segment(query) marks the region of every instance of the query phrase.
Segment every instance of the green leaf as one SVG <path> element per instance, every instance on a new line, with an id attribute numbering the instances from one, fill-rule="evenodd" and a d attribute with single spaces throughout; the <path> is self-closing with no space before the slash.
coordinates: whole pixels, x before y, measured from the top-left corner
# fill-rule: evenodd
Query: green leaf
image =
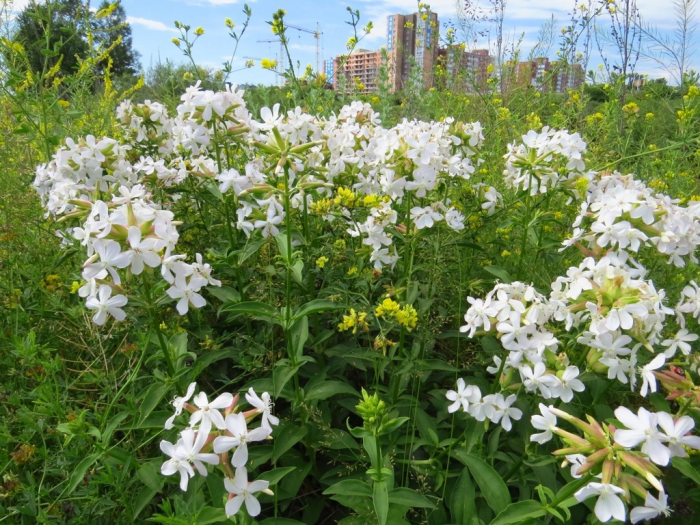
<path id="1" fill-rule="evenodd" d="M 272 485 L 276 484 L 286 475 L 296 470 L 296 467 L 281 467 L 262 473 L 258 479 L 266 480 Z"/>
<path id="2" fill-rule="evenodd" d="M 221 308 L 221 312 L 234 313 L 243 313 L 265 318 L 274 319 L 278 319 L 279 317 L 277 309 L 272 306 L 265 303 L 254 301 L 248 301 L 235 304 L 227 304 Z"/>
<path id="3" fill-rule="evenodd" d="M 307 401 L 320 400 L 324 400 L 335 395 L 346 394 L 355 397 L 359 395 L 355 389 L 345 382 L 336 380 L 329 380 L 318 384 L 308 389 L 305 397 Z"/>
<path id="4" fill-rule="evenodd" d="M 389 497 L 387 483 L 384 481 L 376 481 L 373 486 L 373 504 L 378 520 L 379 525 L 386 525 L 389 511 Z"/>
<path id="5" fill-rule="evenodd" d="M 380 427 L 378 431 L 380 435 L 392 434 L 402 425 L 410 419 L 407 417 L 398 417 L 400 418 L 395 418 L 384 424 Z"/>
<path id="6" fill-rule="evenodd" d="M 509 283 L 513 282 L 513 279 L 509 273 L 505 270 L 497 266 L 488 265 L 483 267 L 484 270 L 499 278 L 503 283 Z"/>
<path id="7" fill-rule="evenodd" d="M 568 483 L 558 491 L 554 499 L 554 501 L 562 502 L 568 499 L 574 494 L 581 488 L 589 483 L 591 476 L 584 476 Z"/>
<path id="8" fill-rule="evenodd" d="M 267 518 L 259 522 L 259 525 L 305 525 L 304 523 L 293 519 L 288 518 L 274 517 L 270 517 L 272 518 Z"/>
<path id="9" fill-rule="evenodd" d="M 139 493 L 134 502 L 133 506 L 133 510 L 132 519 L 135 519 L 143 510 L 153 499 L 158 492 L 144 485 Z"/>
<path id="10" fill-rule="evenodd" d="M 211 286 L 207 287 L 208 294 L 209 293 L 214 296 L 218 299 L 223 303 L 236 303 L 240 302 L 241 297 L 239 292 L 230 287 L 224 286 L 220 287 Z"/>
<path id="11" fill-rule="evenodd" d="M 215 183 L 211 182 L 207 184 L 206 185 L 206 189 L 214 196 L 220 201 L 222 202 L 224 201 L 224 197 L 218 186 Z"/>
<path id="12" fill-rule="evenodd" d="M 280 396 L 286 384 L 293 376 L 296 373 L 297 369 L 290 369 L 288 361 L 278 362 L 278 363 L 273 372 L 274 396 L 276 398 Z"/>
<path id="13" fill-rule="evenodd" d="M 241 267 L 245 261 L 256 253 L 263 245 L 267 243 L 267 239 L 259 240 L 247 243 L 245 247 L 239 252 L 238 259 L 238 266 Z"/>
<path id="14" fill-rule="evenodd" d="M 148 488 L 156 492 L 160 492 L 162 488 L 164 478 L 152 462 L 146 462 L 137 471 L 137 476 L 143 483 Z"/>
<path id="15" fill-rule="evenodd" d="M 281 256 L 287 265 L 291 265 L 291 252 L 289 252 L 287 242 L 287 235 L 284 233 L 279 233 L 275 238 Z"/>
<path id="16" fill-rule="evenodd" d="M 472 518 L 477 516 L 475 487 L 472 482 L 468 467 L 465 466 L 462 471 L 452 491 L 449 503 L 449 507 L 451 514 L 451 522 L 459 524 L 466 524 L 471 522 Z"/>
<path id="17" fill-rule="evenodd" d="M 208 506 L 201 509 L 196 518 L 196 525 L 208 525 L 228 521 L 224 508 L 209 507 Z"/>
<path id="18" fill-rule="evenodd" d="M 513 525 L 528 520 L 544 516 L 546 512 L 540 503 L 534 500 L 526 500 L 510 504 L 491 521 L 490 525 Z"/>
<path id="19" fill-rule="evenodd" d="M 170 388 L 170 384 L 154 383 L 149 387 L 140 404 L 139 411 L 140 415 L 139 420 L 139 424 L 144 422 L 153 410 L 163 398 Z"/>
<path id="20" fill-rule="evenodd" d="M 510 504 L 511 500 L 510 494 L 504 481 L 494 468 L 489 465 L 480 458 L 461 450 L 455 450 L 451 454 L 468 467 L 482 494 L 493 511 L 497 514 L 501 512 Z"/>
<path id="21" fill-rule="evenodd" d="M 395 488 L 389 494 L 389 502 L 405 506 L 417 508 L 425 508 L 434 509 L 435 505 L 425 496 L 415 491 L 408 488 Z"/>
<path id="22" fill-rule="evenodd" d="M 685 476 L 693 481 L 700 486 L 700 473 L 685 459 L 677 456 L 672 458 L 672 465 Z"/>
<path id="23" fill-rule="evenodd" d="M 300 306 L 298 310 L 293 315 L 293 320 L 315 313 L 330 310 L 344 309 L 346 307 L 332 301 L 321 299 L 315 299 Z"/>
<path id="24" fill-rule="evenodd" d="M 299 360 L 303 355 L 303 350 L 306 342 L 309 336 L 308 323 L 308 317 L 303 317 L 293 325 L 291 329 L 292 347 L 297 360 Z"/>
<path id="25" fill-rule="evenodd" d="M 291 266 L 292 275 L 298 284 L 303 285 L 303 272 L 304 264 L 301 259 L 297 259 Z"/>
<path id="26" fill-rule="evenodd" d="M 349 496 L 368 497 L 372 497 L 372 490 L 368 484 L 360 480 L 354 479 L 349 479 L 345 480 L 341 480 L 325 490 L 322 495 L 338 495 Z"/>
<path id="27" fill-rule="evenodd" d="M 273 453 L 273 462 L 276 461 L 293 446 L 306 436 L 308 431 L 307 427 L 297 427 L 289 423 L 280 430 L 275 437 Z"/>
<path id="28" fill-rule="evenodd" d="M 76 488 L 84 479 L 84 477 L 89 468 L 96 462 L 101 455 L 100 453 L 94 453 L 84 458 L 76 467 L 73 471 L 69 479 L 68 485 L 64 491 L 65 495 L 67 496 L 71 495 Z"/>

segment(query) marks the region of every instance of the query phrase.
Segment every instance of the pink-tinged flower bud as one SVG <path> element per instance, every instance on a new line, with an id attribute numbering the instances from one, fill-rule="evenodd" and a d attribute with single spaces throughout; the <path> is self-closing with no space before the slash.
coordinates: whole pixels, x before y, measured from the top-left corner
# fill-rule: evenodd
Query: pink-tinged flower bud
<path id="1" fill-rule="evenodd" d="M 224 413 L 224 418 L 233 412 L 234 412 L 237 405 L 240 397 L 240 393 L 237 393 L 233 398 L 232 402 L 231 403 L 227 408 L 226 406 Z"/>
<path id="2" fill-rule="evenodd" d="M 603 461 L 602 468 L 602 483 L 607 484 L 611 484 L 615 468 L 615 463 L 612 459 L 608 458 Z"/>
<path id="3" fill-rule="evenodd" d="M 633 455 L 628 452 L 620 452 L 619 455 L 620 459 L 628 466 L 640 474 L 655 488 L 660 491 L 663 491 L 663 487 L 659 480 L 655 476 L 661 475 L 660 471 L 654 464 L 647 460 Z"/>
<path id="4" fill-rule="evenodd" d="M 587 461 L 577 469 L 577 474 L 585 474 L 607 458 L 612 449 L 610 447 L 606 447 L 606 448 L 599 450 L 588 456 Z M 605 476 L 603 483 L 609 483 L 609 481 L 605 481 Z"/>
<path id="5" fill-rule="evenodd" d="M 616 485 L 625 490 L 627 502 L 631 500 L 631 492 L 642 498 L 645 499 L 647 494 L 647 490 L 644 486 L 642 481 L 635 477 L 628 474 L 622 474 L 617 477 Z"/>

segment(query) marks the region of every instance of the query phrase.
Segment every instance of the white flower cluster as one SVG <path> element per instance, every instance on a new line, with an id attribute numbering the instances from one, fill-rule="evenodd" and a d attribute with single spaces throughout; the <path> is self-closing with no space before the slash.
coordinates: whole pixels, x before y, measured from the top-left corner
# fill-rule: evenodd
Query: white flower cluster
<path id="1" fill-rule="evenodd" d="M 556 309 L 546 298 L 532 287 L 519 282 L 508 284 L 497 284 L 494 288 L 483 300 L 469 297 L 468 301 L 471 305 L 465 316 L 466 325 L 459 329 L 473 337 L 478 329 L 496 335 L 505 349 L 510 351 L 504 364 L 499 356 L 494 356 L 495 366 L 487 369 L 491 373 L 504 372 L 513 367 L 518 370 L 522 384 L 528 392 L 536 392 L 545 399 L 559 398 L 567 402 L 572 399 L 574 391 L 580 392 L 584 390 L 584 384 L 578 379 L 579 369 L 575 366 L 568 366 L 566 360 L 556 359 L 558 341 L 554 335 L 546 326 L 555 317 Z"/>
<path id="2" fill-rule="evenodd" d="M 180 488 L 186 492 L 189 479 L 195 476 L 195 470 L 205 477 L 209 474 L 204 463 L 212 465 L 222 465 L 226 474 L 224 484 L 230 496 L 225 508 L 228 517 L 236 514 L 244 502 L 249 516 L 256 517 L 262 509 L 253 493 L 262 492 L 270 493 L 268 481 L 260 480 L 249 483 L 247 478 L 248 444 L 268 439 L 279 419 L 272 415 L 270 397 L 266 391 L 260 398 L 251 387 L 245 398 L 253 408 L 246 412 L 237 412 L 238 397 L 226 392 L 210 402 L 205 393 L 200 391 L 193 399 L 193 406 L 188 403 L 196 388 L 196 383 L 191 383 L 185 395 L 174 399 L 175 414 L 165 422 L 165 429 L 172 429 L 175 418 L 186 409 L 190 414 L 189 427 L 182 431 L 176 444 L 163 440 L 160 444 L 161 451 L 170 458 L 162 464 L 161 471 L 164 476 L 180 473 Z M 261 415 L 261 426 L 254 429 L 248 429 L 248 422 L 257 415 Z M 228 465 L 228 452 L 235 449 L 230 461 Z M 231 467 L 235 468 L 235 475 Z"/>
<path id="3" fill-rule="evenodd" d="M 111 297 L 113 291 L 121 291 L 122 280 L 119 271 L 127 271 L 131 275 L 140 275 L 146 267 L 161 268 L 161 276 L 171 285 L 166 292 L 171 298 L 177 300 L 177 311 L 184 316 L 191 306 L 197 308 L 204 306 L 207 302 L 198 292 L 206 285 L 220 286 L 221 282 L 212 278 L 210 265 L 203 262 L 200 253 L 196 257 L 196 262 L 188 264 L 184 255 L 176 254 L 174 250 L 179 236 L 172 212 L 161 209 L 151 201 L 151 196 L 142 185 L 137 184 L 130 188 L 122 185 L 109 202 L 70 201 L 79 209 L 71 214 L 85 217 L 81 226 L 71 229 L 71 235 L 85 246 L 88 258 L 84 264 L 82 277 L 87 282 L 79 290 L 79 295 L 86 298 L 86 308 L 96 311 L 92 320 L 99 325 L 104 324 L 108 314 L 120 321 L 126 317 L 122 307 L 127 304 L 127 297 L 121 294 Z"/>
<path id="4" fill-rule="evenodd" d="M 447 399 L 453 402 L 448 408 L 448 412 L 452 413 L 460 409 L 469 414 L 478 421 L 489 420 L 496 424 L 500 423 L 504 430 L 509 431 L 513 428 L 511 420 L 520 420 L 522 416 L 522 410 L 512 406 L 517 400 L 517 396 L 512 394 L 506 398 L 502 393 L 490 394 L 482 397 L 480 389 L 474 385 L 466 385 L 465 380 L 460 377 L 457 381 L 457 391 L 449 390 L 446 394 Z"/>
<path id="5" fill-rule="evenodd" d="M 665 412 L 651 413 L 642 407 L 638 409 L 637 415 L 625 407 L 620 407 L 615 410 L 615 417 L 627 428 L 615 429 L 613 437 L 615 443 L 627 450 L 639 448 L 643 457 L 660 466 L 668 466 L 672 457 L 687 457 L 685 448 L 700 449 L 700 437 L 689 435 L 695 426 L 695 421 L 689 416 L 683 416 L 675 420 L 671 415 Z M 594 495 L 598 496 L 595 508 L 596 515 L 601 522 L 606 522 L 613 518 L 624 522 L 626 518 L 625 505 L 618 495 L 626 493 L 623 489 L 611 484 L 591 483 L 574 494 L 578 500 L 582 501 Z M 633 508 L 630 513 L 631 523 L 652 519 L 662 514 L 667 516 L 670 512 L 667 505 L 667 497 L 660 481 L 650 472 L 646 478 L 659 492 L 658 499 L 647 493 L 645 505 Z M 589 459 L 583 456 L 580 465 Z"/>
<path id="6" fill-rule="evenodd" d="M 542 194 L 557 187 L 561 181 L 571 181 L 583 176 L 585 169 L 585 164 L 582 157 L 586 150 L 586 144 L 578 133 L 571 134 L 564 130 L 555 130 L 545 126 L 540 133 L 533 130 L 522 136 L 522 143 L 510 143 L 508 153 L 504 155 L 505 163 L 504 175 L 506 184 L 518 191 L 527 189 L 531 195 Z"/>
<path id="7" fill-rule="evenodd" d="M 348 234 L 363 237 L 363 243 L 372 247 L 371 261 L 377 268 L 395 264 L 398 257 L 392 246 L 391 228 L 396 226 L 398 215 L 393 206 L 401 203 L 407 191 L 420 200 L 430 197 L 431 204 L 411 207 L 410 218 L 417 229 L 430 228 L 443 219 L 449 227 L 457 231 L 464 229 L 464 216 L 447 200 L 431 194 L 441 184 L 454 178 L 469 179 L 475 168 L 471 159 L 483 139 L 480 125 L 476 122 L 462 130 L 467 144 L 458 136 L 450 133 L 451 119 L 440 122 L 403 121 L 389 130 L 381 127 L 378 116 L 367 103 L 354 102 L 329 119 L 322 119 L 303 113 L 298 109 L 279 115 L 279 105 L 261 110 L 262 123 L 252 122 L 254 139 L 267 146 L 280 147 L 280 139 L 290 151 L 307 144 L 303 158 L 295 157 L 293 170 L 289 175 L 289 185 L 296 183 L 291 204 L 296 208 L 311 207 L 315 199 L 304 188 L 315 187 L 321 197 L 332 195 L 332 187 L 342 181 L 343 186 L 364 196 L 375 195 L 380 204 L 357 224 L 350 209 L 344 208 L 341 214 L 350 225 Z M 222 194 L 232 190 L 238 198 L 237 221 L 234 225 L 248 236 L 258 229 L 264 237 L 279 235 L 278 225 L 284 221 L 285 213 L 280 194 L 272 189 L 283 185 L 280 171 L 256 158 L 245 165 L 245 175 L 232 168 L 215 176 Z M 253 196 L 254 189 L 267 189 L 264 200 Z M 494 200 L 494 204 L 484 208 L 494 207 L 499 197 L 491 191 L 486 198 Z M 337 217 L 330 214 L 324 217 L 330 221 Z"/>
<path id="8" fill-rule="evenodd" d="M 581 205 L 581 212 L 573 224 L 574 230 L 572 237 L 564 242 L 565 246 L 585 242 L 590 249 L 610 248 L 637 252 L 644 246 L 655 247 L 659 253 L 669 256 L 668 262 L 680 268 L 686 264 L 686 259 L 694 263 L 699 262 L 694 253 L 700 243 L 700 202 L 693 202 L 687 207 L 679 205 L 679 200 L 652 191 L 642 182 L 629 175 L 624 176 L 618 172 L 598 174 L 589 184 L 586 199 Z"/>

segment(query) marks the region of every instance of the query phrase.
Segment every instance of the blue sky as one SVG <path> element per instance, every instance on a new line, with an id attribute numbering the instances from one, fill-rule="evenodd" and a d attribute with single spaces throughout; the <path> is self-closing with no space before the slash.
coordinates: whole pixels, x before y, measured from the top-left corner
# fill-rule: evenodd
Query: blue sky
<path id="1" fill-rule="evenodd" d="M 294 2 L 282 0 L 258 0 L 249 2 L 253 14 L 250 25 L 237 51 L 233 69 L 243 68 L 246 57 L 276 59 L 279 52 L 279 44 L 256 42 L 275 38 L 266 21 L 271 20 L 273 12 L 280 8 L 287 10 L 286 22 L 315 31 L 318 22 L 321 32 L 321 62 L 344 52 L 347 39 L 352 36 L 351 27 L 345 23 L 349 18 L 346 7 L 361 10 L 361 26 L 372 20 L 375 27 L 371 34 L 362 41 L 359 47 L 376 50 L 386 43 L 386 15 L 394 13 L 416 12 L 417 2 L 412 0 L 301 0 Z M 206 32 L 195 45 L 194 56 L 199 64 L 217 68 L 233 53 L 234 43 L 223 23 L 226 17 L 232 18 L 239 30 L 244 19 L 242 11 L 244 2 L 240 0 L 121 0 L 132 26 L 134 46 L 141 53 L 143 68 L 167 59 L 179 62 L 185 59 L 170 40 L 179 35 L 173 24 L 175 20 L 191 25 L 193 29 L 201 25 Z M 522 54 L 527 54 L 537 40 L 538 31 L 543 22 L 555 14 L 557 32 L 569 22 L 568 13 L 573 6 L 583 0 L 506 0 L 506 30 L 509 40 L 518 41 L 524 32 L 521 42 Z M 652 23 L 665 32 L 674 26 L 673 0 L 636 0 L 643 19 Z M 292 59 L 301 63 L 302 70 L 307 64 L 316 65 L 316 42 L 312 34 L 289 29 L 289 34 Z M 275 84 L 275 73 L 261 69 L 257 59 L 255 67 L 236 72 L 229 79 L 236 83 Z M 440 18 L 442 35 L 445 30 L 443 24 L 455 16 L 457 0 L 434 0 L 427 2 Z M 637 71 L 654 76 L 669 76 L 650 61 L 640 61 Z M 594 54 L 588 68 L 596 68 L 601 61 L 600 55 Z M 695 56 L 695 68 L 700 69 L 700 57 Z M 17 7 L 29 0 L 16 0 Z M 489 0 L 481 0 L 481 5 L 487 5 Z M 557 50 L 556 42 L 550 56 Z"/>

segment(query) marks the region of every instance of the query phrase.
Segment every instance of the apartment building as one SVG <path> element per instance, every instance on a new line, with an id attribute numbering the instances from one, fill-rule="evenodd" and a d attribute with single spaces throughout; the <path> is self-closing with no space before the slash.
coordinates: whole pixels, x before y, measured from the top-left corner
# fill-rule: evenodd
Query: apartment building
<path id="1" fill-rule="evenodd" d="M 543 92 L 563 93 L 571 89 L 575 89 L 581 86 L 585 79 L 585 74 L 580 64 L 564 64 L 558 61 L 551 61 L 545 57 L 537 57 L 530 61 L 519 62 L 517 65 L 516 76 L 516 84 L 520 86 L 525 86 L 530 85 Z"/>
<path id="2" fill-rule="evenodd" d="M 456 44 L 439 50 L 439 58 L 445 70 L 446 76 L 446 86 L 453 90 L 459 91 L 472 92 L 480 91 L 486 88 L 488 77 L 488 67 L 492 62 L 492 58 L 487 49 L 478 49 L 470 51 L 466 51 L 461 45 Z"/>
<path id="3" fill-rule="evenodd" d="M 377 81 L 378 69 L 381 64 L 381 50 L 374 50 L 356 49 L 349 55 L 338 56 L 331 60 L 324 61 L 324 68 L 328 81 L 332 83 L 336 89 L 338 89 L 340 76 L 344 77 L 346 89 L 352 89 L 357 86 L 361 86 L 359 92 L 364 94 L 377 92 Z"/>
<path id="4" fill-rule="evenodd" d="M 407 87 L 413 66 L 417 65 L 421 72 L 420 78 L 415 80 L 421 81 L 423 87 L 431 87 L 433 83 L 433 70 L 438 58 L 439 24 L 437 13 L 428 12 L 406 15 L 395 14 L 387 16 L 387 48 L 390 65 L 390 85 L 392 91 L 401 90 Z"/>

